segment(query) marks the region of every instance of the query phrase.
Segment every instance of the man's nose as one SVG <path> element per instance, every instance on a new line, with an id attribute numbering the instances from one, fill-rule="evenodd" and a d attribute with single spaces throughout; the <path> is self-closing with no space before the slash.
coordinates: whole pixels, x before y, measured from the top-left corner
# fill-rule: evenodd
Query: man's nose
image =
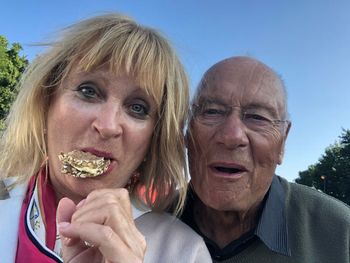
<path id="1" fill-rule="evenodd" d="M 96 114 L 97 114 L 95 119 L 93 122 L 93 128 L 99 133 L 102 138 L 106 139 L 108 138 L 120 136 L 123 132 L 123 123 L 125 119 L 125 116 L 123 116 L 123 112 L 120 106 L 112 105 L 103 105 L 99 110 Z"/>
<path id="2" fill-rule="evenodd" d="M 218 129 L 217 133 L 219 142 L 223 144 L 227 147 L 232 149 L 234 148 L 247 146 L 249 142 L 247 135 L 247 129 L 243 122 L 242 121 L 239 114 L 237 113 L 231 113 L 219 127 L 218 125 Z"/>

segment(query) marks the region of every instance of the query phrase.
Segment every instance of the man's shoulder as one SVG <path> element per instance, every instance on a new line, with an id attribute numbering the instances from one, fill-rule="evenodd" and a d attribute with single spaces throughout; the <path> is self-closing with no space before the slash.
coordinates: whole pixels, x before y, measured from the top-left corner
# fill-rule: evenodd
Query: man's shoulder
<path id="1" fill-rule="evenodd" d="M 303 211 L 322 213 L 323 215 L 327 215 L 327 217 L 336 217 L 345 221 L 350 222 L 350 206 L 339 200 L 316 189 L 303 185 L 292 182 L 288 182 L 286 179 L 279 177 L 281 183 L 286 192 L 286 206 L 293 209 L 296 209 L 300 211 L 305 210 Z"/>

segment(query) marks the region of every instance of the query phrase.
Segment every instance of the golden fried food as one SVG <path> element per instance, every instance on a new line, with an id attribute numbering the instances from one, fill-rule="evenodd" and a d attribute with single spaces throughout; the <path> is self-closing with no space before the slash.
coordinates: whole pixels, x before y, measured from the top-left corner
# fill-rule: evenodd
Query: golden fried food
<path id="1" fill-rule="evenodd" d="M 107 170 L 110 163 L 110 160 L 103 157 L 99 157 L 87 152 L 77 151 L 79 150 L 74 150 L 68 153 L 61 153 L 57 156 L 62 163 L 62 167 L 61 171 L 62 173 L 72 175 L 72 176 L 81 178 L 96 177 L 103 173 Z"/>

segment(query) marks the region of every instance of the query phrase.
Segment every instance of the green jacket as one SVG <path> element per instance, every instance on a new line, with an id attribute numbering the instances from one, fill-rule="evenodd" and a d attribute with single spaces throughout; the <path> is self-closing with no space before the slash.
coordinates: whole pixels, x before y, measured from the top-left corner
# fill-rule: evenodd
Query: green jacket
<path id="1" fill-rule="evenodd" d="M 281 255 L 270 250 L 258 239 L 242 252 L 235 256 L 220 263 L 264 263 L 350 263 L 350 207 L 338 200 L 309 187 L 289 182 L 284 179 L 279 177 L 286 194 L 285 206 L 286 205 L 289 245 L 291 253 L 291 257 Z"/>

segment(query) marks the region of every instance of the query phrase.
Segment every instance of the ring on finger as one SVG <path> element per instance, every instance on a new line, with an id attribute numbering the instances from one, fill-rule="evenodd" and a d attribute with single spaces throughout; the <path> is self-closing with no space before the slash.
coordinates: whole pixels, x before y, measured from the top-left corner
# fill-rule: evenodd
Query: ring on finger
<path id="1" fill-rule="evenodd" d="M 95 246 L 87 241 L 84 241 L 84 245 L 88 247 L 92 248 Z"/>

